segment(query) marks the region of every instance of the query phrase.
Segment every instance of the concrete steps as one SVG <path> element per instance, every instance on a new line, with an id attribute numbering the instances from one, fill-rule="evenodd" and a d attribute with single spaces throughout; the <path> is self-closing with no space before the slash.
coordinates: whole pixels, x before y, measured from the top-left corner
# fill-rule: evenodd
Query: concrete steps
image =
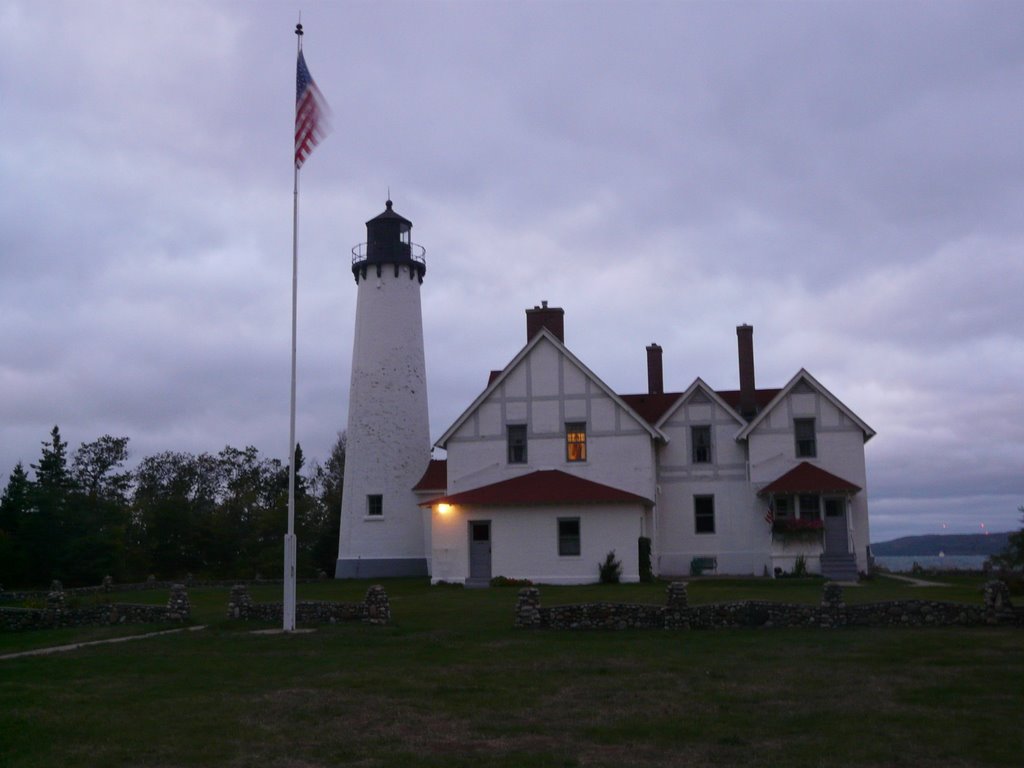
<path id="1" fill-rule="evenodd" d="M 822 554 L 820 560 L 821 572 L 824 577 L 834 581 L 857 581 L 858 573 L 856 559 L 853 554 Z"/>

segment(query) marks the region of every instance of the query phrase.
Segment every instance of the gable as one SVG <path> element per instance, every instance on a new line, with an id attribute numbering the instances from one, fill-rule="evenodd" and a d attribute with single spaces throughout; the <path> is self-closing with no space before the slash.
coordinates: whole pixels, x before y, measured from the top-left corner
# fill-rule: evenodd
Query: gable
<path id="1" fill-rule="evenodd" d="M 710 422 L 715 420 L 716 413 L 724 413 L 738 424 L 742 425 L 743 421 L 739 414 L 698 376 L 685 392 L 678 396 L 673 405 L 665 411 L 657 421 L 656 426 L 661 430 L 685 410 L 685 422 Z"/>
<path id="2" fill-rule="evenodd" d="M 641 416 L 580 361 L 548 329 L 543 329 L 532 338 L 498 376 L 493 376 L 487 387 L 441 436 L 434 445 L 444 448 L 450 439 L 468 427 L 474 437 L 500 434 L 504 423 L 519 421 L 545 431 L 562 429 L 562 419 L 589 419 L 596 429 L 619 430 L 631 425 L 636 430 L 646 432 L 651 438 L 664 440 L 665 436 Z"/>
<path id="3" fill-rule="evenodd" d="M 746 440 L 753 431 L 763 424 L 771 425 L 776 422 L 788 424 L 789 418 L 782 409 L 782 405 L 788 401 L 795 416 L 805 415 L 812 416 L 817 412 L 816 400 L 820 397 L 835 411 L 829 414 L 827 418 L 835 418 L 835 425 L 849 424 L 862 431 L 864 443 L 875 435 L 875 431 L 856 415 L 853 411 L 822 385 L 806 369 L 801 369 L 755 417 L 737 433 L 736 440 Z"/>

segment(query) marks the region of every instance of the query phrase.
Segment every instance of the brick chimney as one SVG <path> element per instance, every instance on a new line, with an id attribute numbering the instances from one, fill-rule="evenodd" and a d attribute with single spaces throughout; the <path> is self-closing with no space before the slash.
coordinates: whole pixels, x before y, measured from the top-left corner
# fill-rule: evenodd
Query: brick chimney
<path id="1" fill-rule="evenodd" d="M 739 409 L 742 416 L 749 421 L 756 415 L 757 407 L 755 393 L 755 376 L 753 342 L 753 327 L 746 324 L 737 326 L 739 375 L 740 392 Z"/>
<path id="2" fill-rule="evenodd" d="M 564 308 L 548 307 L 548 302 L 544 299 L 541 306 L 526 310 L 527 322 L 527 341 L 529 342 L 542 328 L 546 328 L 564 344 Z"/>
<path id="3" fill-rule="evenodd" d="M 663 383 L 662 346 L 654 343 L 646 347 L 647 357 L 648 389 L 648 394 L 663 394 L 664 390 Z"/>

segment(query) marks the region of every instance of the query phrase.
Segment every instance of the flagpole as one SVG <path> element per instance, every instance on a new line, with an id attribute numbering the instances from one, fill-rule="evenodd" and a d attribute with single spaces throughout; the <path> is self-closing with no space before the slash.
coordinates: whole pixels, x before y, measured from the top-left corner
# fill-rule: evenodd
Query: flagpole
<path id="1" fill-rule="evenodd" d="M 293 194 L 293 246 L 292 279 L 291 340 L 291 379 L 290 402 L 289 454 L 288 509 L 288 526 L 284 541 L 285 556 L 284 561 L 283 630 L 289 633 L 295 629 L 296 587 L 296 537 L 294 532 L 295 510 L 295 461 L 296 441 L 295 437 L 296 407 L 297 311 L 298 239 L 298 209 L 299 165 L 296 161 L 294 165 Z M 297 55 L 301 54 L 303 33 L 301 23 L 296 25 L 297 45 Z"/>

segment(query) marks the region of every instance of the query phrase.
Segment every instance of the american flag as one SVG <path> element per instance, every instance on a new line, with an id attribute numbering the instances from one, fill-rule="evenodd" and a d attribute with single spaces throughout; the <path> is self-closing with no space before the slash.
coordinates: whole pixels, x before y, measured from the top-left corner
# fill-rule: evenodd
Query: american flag
<path id="1" fill-rule="evenodd" d="M 329 109 L 326 102 L 311 76 L 306 65 L 302 51 L 298 55 L 296 86 L 295 158 L 295 168 L 300 168 L 313 149 L 327 133 Z"/>
<path id="2" fill-rule="evenodd" d="M 775 516 L 774 509 L 774 496 L 769 496 L 768 506 L 764 518 L 767 524 L 771 527 L 774 523 Z"/>

